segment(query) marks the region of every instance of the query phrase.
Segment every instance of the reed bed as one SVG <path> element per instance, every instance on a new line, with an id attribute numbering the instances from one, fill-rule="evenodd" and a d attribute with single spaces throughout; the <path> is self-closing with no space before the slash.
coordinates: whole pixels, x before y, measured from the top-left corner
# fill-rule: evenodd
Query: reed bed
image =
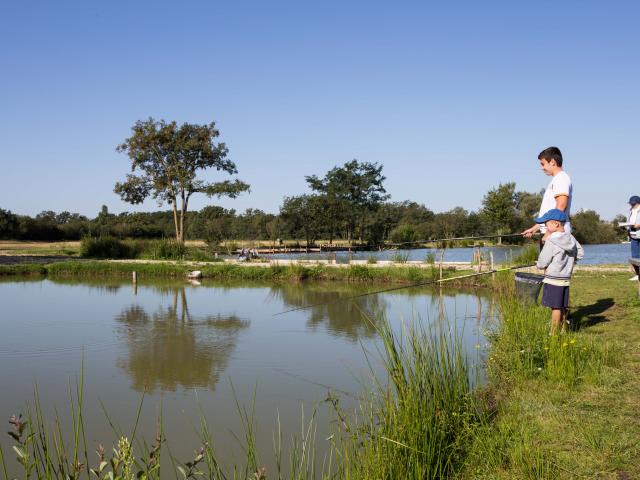
<path id="1" fill-rule="evenodd" d="M 391 266 L 382 268 L 365 265 L 352 265 L 348 267 L 338 268 L 322 265 L 307 265 L 297 264 L 260 266 L 262 265 L 242 265 L 220 262 L 209 264 L 196 264 L 178 261 L 170 263 L 120 262 L 93 260 L 79 261 L 75 260 L 44 264 L 18 265 L 0 265 L 0 276 L 8 276 L 25 274 L 76 277 L 82 278 L 97 277 L 130 277 L 133 271 L 138 272 L 138 278 L 184 278 L 189 271 L 199 269 L 205 278 L 218 279 L 293 281 L 309 280 L 390 283 L 409 283 L 433 280 L 438 278 L 437 269 L 414 267 L 397 267 Z M 462 279 L 456 285 L 489 285 L 484 279 Z M 469 273 L 464 271 L 444 271 L 444 278 L 460 274 Z"/>

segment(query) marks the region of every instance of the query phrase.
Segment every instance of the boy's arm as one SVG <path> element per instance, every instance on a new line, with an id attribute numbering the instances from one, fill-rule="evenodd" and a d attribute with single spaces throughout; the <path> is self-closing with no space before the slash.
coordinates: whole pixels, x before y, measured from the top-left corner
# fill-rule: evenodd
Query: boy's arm
<path id="1" fill-rule="evenodd" d="M 552 253 L 553 247 L 550 242 L 546 242 L 539 255 L 536 266 L 539 269 L 545 269 L 551 262 L 553 258 L 553 251 Z"/>
<path id="2" fill-rule="evenodd" d="M 580 243 L 576 241 L 577 251 L 576 261 L 577 260 L 581 260 L 583 257 L 584 259 L 584 250 Z"/>

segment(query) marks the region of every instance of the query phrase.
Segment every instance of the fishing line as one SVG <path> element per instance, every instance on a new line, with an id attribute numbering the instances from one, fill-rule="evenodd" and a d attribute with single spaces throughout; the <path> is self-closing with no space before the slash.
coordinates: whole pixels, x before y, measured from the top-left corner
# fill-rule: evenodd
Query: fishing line
<path id="1" fill-rule="evenodd" d="M 371 250 L 377 248 L 380 250 L 385 250 L 391 247 L 395 247 L 407 245 L 415 245 L 453 241 L 476 240 L 496 238 L 500 238 L 523 237 L 522 233 L 515 233 L 513 234 L 478 235 L 474 236 L 456 237 L 433 239 L 426 239 L 413 241 L 392 243 L 381 243 L 370 245 L 363 245 L 349 246 L 348 248 L 352 250 L 363 249 Z M 387 247 L 385 248 L 379 248 L 381 247 Z"/>
<path id="2" fill-rule="evenodd" d="M 461 279 L 475 277 L 507 271 L 531 267 L 535 264 L 526 264 L 524 265 L 519 265 L 498 269 L 494 269 L 483 272 L 463 275 L 447 278 L 420 282 L 408 285 L 402 285 L 355 295 L 336 300 L 324 302 L 298 307 L 273 314 L 273 316 L 277 316 L 296 311 L 303 310 L 315 307 L 327 305 L 338 302 L 351 300 L 367 296 L 421 286 L 434 285 Z"/>

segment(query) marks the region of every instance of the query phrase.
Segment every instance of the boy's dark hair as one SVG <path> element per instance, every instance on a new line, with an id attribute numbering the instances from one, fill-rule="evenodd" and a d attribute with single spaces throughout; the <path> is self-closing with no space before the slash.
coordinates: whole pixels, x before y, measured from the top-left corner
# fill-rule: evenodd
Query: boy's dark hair
<path id="1" fill-rule="evenodd" d="M 562 153 L 559 148 L 553 146 L 545 149 L 538 155 L 538 159 L 540 160 L 544 159 L 548 162 L 555 159 L 557 166 L 561 167 L 563 163 Z"/>

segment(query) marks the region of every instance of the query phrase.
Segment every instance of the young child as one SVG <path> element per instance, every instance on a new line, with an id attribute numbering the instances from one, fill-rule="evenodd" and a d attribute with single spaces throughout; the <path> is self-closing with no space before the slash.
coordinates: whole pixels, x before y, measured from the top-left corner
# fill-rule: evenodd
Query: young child
<path id="1" fill-rule="evenodd" d="M 551 308 L 551 333 L 555 334 L 563 327 L 569 303 L 569 288 L 572 272 L 576 261 L 583 258 L 584 254 L 583 248 L 570 233 L 565 231 L 567 216 L 564 212 L 558 209 L 551 209 L 535 220 L 537 224 L 543 224 L 546 228 L 546 240 L 537 260 L 537 268 L 545 270 L 542 304 Z"/>

